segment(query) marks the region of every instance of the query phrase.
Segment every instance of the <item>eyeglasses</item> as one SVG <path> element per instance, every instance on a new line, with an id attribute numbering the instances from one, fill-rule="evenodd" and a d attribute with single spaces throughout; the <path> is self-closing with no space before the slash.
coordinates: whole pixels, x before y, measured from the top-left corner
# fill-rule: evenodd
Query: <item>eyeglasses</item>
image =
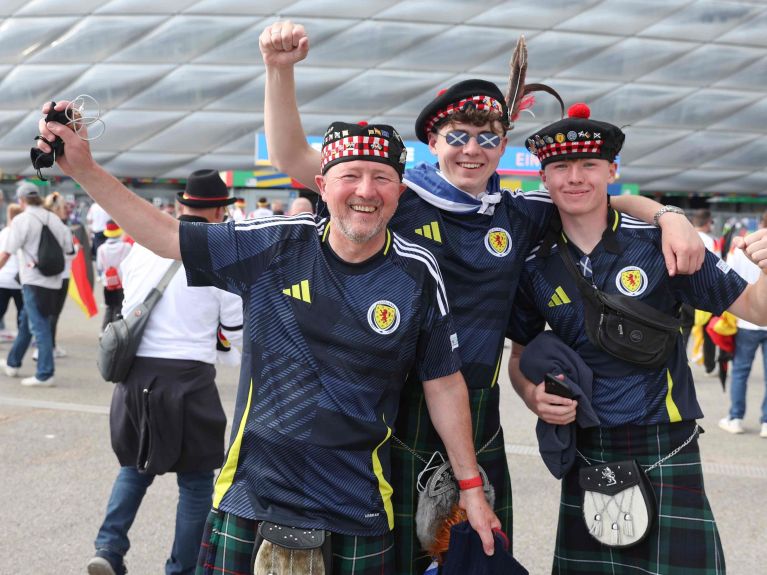
<path id="1" fill-rule="evenodd" d="M 466 146 L 470 142 L 471 138 L 475 138 L 479 147 L 487 149 L 494 149 L 501 145 L 502 137 L 492 131 L 484 131 L 474 136 L 463 130 L 452 130 L 444 134 L 436 133 L 440 136 L 444 136 L 447 144 L 454 147 L 459 147 Z"/>

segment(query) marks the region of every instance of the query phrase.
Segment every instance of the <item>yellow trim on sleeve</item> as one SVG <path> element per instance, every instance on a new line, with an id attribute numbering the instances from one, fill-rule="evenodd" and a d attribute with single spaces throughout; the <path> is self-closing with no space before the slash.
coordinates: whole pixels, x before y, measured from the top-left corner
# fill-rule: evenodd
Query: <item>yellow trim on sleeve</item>
<path id="1" fill-rule="evenodd" d="M 241 446 L 244 431 L 250 410 L 253 387 L 252 378 L 251 380 L 247 403 L 244 411 L 242 415 L 238 431 L 236 436 L 230 447 L 226 461 L 220 472 L 215 485 L 213 503 L 213 508 L 218 508 L 224 496 L 232 484 L 238 466 Z"/>
<path id="2" fill-rule="evenodd" d="M 378 449 L 385 444 L 391 436 L 391 428 L 387 427 L 387 434 L 383 441 L 376 446 L 372 453 L 372 457 L 373 471 L 378 481 L 380 494 L 382 499 L 385 512 L 387 516 L 388 524 L 390 530 L 394 528 L 394 516 L 392 500 L 393 488 L 386 480 L 384 476 L 382 465 L 378 456 Z M 385 425 L 385 417 L 384 422 Z"/>
<path id="3" fill-rule="evenodd" d="M 678 408 L 675 403 L 672 396 L 673 382 L 670 372 L 667 368 L 667 394 L 665 399 L 666 407 L 669 417 L 669 422 L 678 422 L 682 420 L 682 418 Z"/>

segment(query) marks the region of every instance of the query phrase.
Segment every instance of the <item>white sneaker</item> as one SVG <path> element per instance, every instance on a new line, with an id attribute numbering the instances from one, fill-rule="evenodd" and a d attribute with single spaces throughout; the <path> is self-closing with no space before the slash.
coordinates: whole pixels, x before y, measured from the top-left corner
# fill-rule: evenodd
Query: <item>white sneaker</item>
<path id="1" fill-rule="evenodd" d="M 729 417 L 725 417 L 720 420 L 718 424 L 720 428 L 730 433 L 735 434 L 743 434 L 745 431 L 742 424 L 742 419 L 736 418 L 730 419 Z"/>
<path id="2" fill-rule="evenodd" d="M 53 353 L 54 358 L 62 358 L 67 356 L 67 352 L 62 348 L 54 348 Z M 39 356 L 38 349 L 39 348 L 35 348 L 32 355 L 32 360 L 37 361 Z"/>
<path id="3" fill-rule="evenodd" d="M 53 377 L 49 378 L 46 380 L 38 380 L 35 375 L 21 380 L 21 385 L 29 387 L 51 387 L 55 386 Z"/>
<path id="4" fill-rule="evenodd" d="M 765 438 L 767 438 L 767 422 L 763 422 L 761 425 L 760 437 Z"/>
<path id="5" fill-rule="evenodd" d="M 9 366 L 4 358 L 0 362 L 0 367 L 1 365 L 6 376 L 12 377 L 16 377 L 18 373 L 18 368 Z"/>

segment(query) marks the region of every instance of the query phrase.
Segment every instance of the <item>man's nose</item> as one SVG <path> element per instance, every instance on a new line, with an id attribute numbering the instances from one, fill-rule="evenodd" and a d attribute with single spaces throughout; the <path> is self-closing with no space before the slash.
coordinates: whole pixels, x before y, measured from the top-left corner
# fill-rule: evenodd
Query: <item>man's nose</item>
<path id="1" fill-rule="evenodd" d="M 582 172 L 581 168 L 579 164 L 574 162 L 569 165 L 568 170 L 568 180 L 572 182 L 578 182 L 582 181 Z"/>

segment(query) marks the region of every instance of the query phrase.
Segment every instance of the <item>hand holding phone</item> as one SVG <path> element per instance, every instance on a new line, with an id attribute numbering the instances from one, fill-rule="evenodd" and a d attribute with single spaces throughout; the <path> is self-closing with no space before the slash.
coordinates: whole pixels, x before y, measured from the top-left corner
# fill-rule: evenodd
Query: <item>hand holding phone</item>
<path id="1" fill-rule="evenodd" d="M 569 399 L 573 399 L 573 394 L 571 388 L 566 382 L 559 379 L 554 375 L 550 373 L 545 373 L 544 380 L 545 392 L 549 394 Z"/>

